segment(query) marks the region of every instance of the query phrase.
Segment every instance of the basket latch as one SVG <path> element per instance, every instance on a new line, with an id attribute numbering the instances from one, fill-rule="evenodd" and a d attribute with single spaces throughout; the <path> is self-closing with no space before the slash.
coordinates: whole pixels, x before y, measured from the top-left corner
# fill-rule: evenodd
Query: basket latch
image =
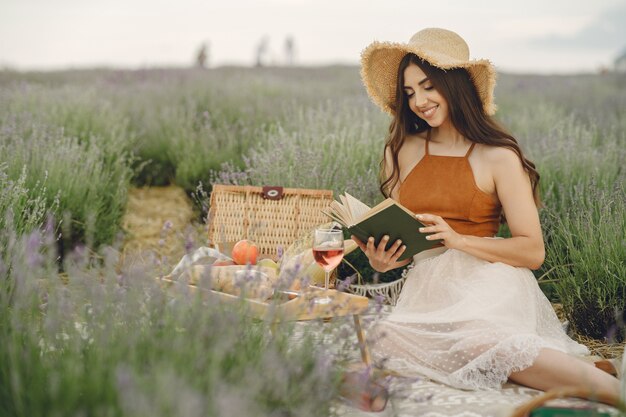
<path id="1" fill-rule="evenodd" d="M 262 196 L 264 199 L 275 200 L 280 200 L 283 196 L 283 187 L 277 186 L 263 186 L 262 189 Z"/>

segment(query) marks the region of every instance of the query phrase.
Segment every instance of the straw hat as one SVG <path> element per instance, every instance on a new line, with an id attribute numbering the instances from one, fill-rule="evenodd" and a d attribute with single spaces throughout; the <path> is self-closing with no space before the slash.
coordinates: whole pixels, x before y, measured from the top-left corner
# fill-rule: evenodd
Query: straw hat
<path id="1" fill-rule="evenodd" d="M 373 101 L 387 113 L 393 114 L 392 106 L 395 101 L 398 65 L 407 53 L 413 53 L 427 61 L 432 65 L 441 69 L 464 68 L 468 71 L 481 99 L 485 113 L 492 116 L 495 112 L 494 93 L 496 74 L 494 66 L 487 59 L 475 60 L 469 60 L 469 49 L 465 41 L 457 34 L 448 30 L 437 28 L 426 28 L 413 35 L 407 44 L 375 41 L 363 50 L 361 57 L 361 75 L 368 93 Z"/>

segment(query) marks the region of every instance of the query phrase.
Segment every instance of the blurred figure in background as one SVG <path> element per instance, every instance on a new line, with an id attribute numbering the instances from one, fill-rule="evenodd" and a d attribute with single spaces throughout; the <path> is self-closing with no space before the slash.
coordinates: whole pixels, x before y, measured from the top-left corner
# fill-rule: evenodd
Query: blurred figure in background
<path id="1" fill-rule="evenodd" d="M 256 50 L 256 66 L 259 67 L 265 66 L 267 62 L 267 56 L 269 52 L 269 40 L 267 36 L 263 36 L 257 45 Z"/>
<path id="2" fill-rule="evenodd" d="M 208 64 L 208 54 L 209 56 L 208 48 L 208 44 L 209 43 L 206 42 L 202 43 L 196 55 L 196 61 L 195 63 L 197 68 L 206 68 Z"/>
<path id="3" fill-rule="evenodd" d="M 284 48 L 285 56 L 285 62 L 287 66 L 291 66 L 294 64 L 295 60 L 295 43 L 292 35 L 288 35 L 285 40 Z"/>

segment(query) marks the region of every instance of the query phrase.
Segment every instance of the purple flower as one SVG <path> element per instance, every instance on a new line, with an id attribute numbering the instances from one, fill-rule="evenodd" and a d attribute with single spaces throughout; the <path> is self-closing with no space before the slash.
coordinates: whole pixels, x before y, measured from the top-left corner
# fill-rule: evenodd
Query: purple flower
<path id="1" fill-rule="evenodd" d="M 383 307 L 383 305 L 385 298 L 383 295 L 377 294 L 373 297 L 373 298 L 375 302 L 376 313 L 380 313 Z"/>
<path id="2" fill-rule="evenodd" d="M 43 231 L 46 238 L 46 242 L 52 242 L 55 240 L 54 237 L 55 226 L 54 225 L 54 218 L 52 214 L 48 214 L 45 225 L 44 226 Z"/>
<path id="3" fill-rule="evenodd" d="M 120 392 L 128 392 L 134 388 L 134 379 L 132 374 L 128 368 L 126 367 L 119 366 L 116 370 L 115 374 L 116 378 L 117 385 Z"/>
<path id="4" fill-rule="evenodd" d="M 352 275 L 347 277 L 343 280 L 339 280 L 339 284 L 337 286 L 337 290 L 341 292 L 345 291 L 352 283 L 352 282 L 354 275 Z"/>
<path id="5" fill-rule="evenodd" d="M 41 244 L 41 235 L 39 231 L 35 231 L 28 235 L 26 242 L 26 262 L 29 267 L 36 267 L 41 265 L 43 261 L 43 257 L 40 252 Z"/>
<path id="6" fill-rule="evenodd" d="M 616 341 L 616 336 L 618 328 L 617 324 L 612 324 L 614 325 L 611 325 L 606 334 L 605 338 L 608 343 L 615 343 Z"/>
<path id="7" fill-rule="evenodd" d="M 191 234 L 189 234 L 186 236 L 185 245 L 185 250 L 187 254 L 191 253 L 193 250 L 195 246 L 195 243 L 193 238 Z"/>

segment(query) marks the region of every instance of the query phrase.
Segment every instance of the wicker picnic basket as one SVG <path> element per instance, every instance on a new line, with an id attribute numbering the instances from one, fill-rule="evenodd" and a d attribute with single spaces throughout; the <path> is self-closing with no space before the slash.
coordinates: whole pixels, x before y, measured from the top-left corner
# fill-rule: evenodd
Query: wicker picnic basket
<path id="1" fill-rule="evenodd" d="M 210 245 L 230 244 L 242 239 L 252 239 L 259 247 L 260 255 L 276 259 L 279 247 L 286 248 L 319 225 L 327 223 L 330 219 L 321 211 L 327 208 L 334 198 L 332 190 L 225 185 L 215 184 L 212 188 L 208 221 L 208 237 Z"/>

